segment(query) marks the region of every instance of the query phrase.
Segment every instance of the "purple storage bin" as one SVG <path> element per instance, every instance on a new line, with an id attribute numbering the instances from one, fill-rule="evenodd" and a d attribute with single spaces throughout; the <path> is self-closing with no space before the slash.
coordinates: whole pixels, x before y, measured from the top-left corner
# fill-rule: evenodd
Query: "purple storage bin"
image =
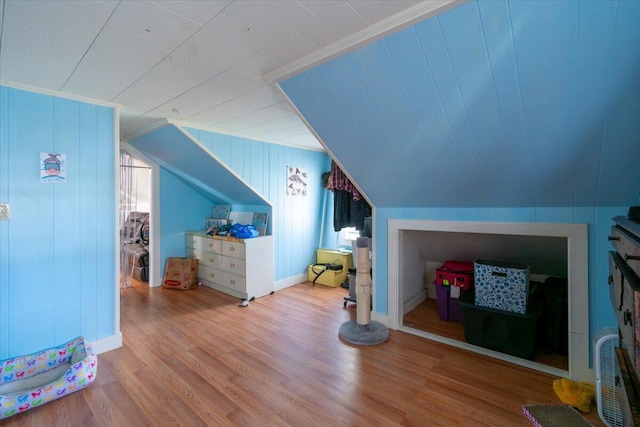
<path id="1" fill-rule="evenodd" d="M 459 322 L 462 322 L 462 310 L 457 298 L 450 298 L 450 286 L 445 286 L 434 283 L 438 305 L 439 317 L 443 320 L 447 320 Z"/>

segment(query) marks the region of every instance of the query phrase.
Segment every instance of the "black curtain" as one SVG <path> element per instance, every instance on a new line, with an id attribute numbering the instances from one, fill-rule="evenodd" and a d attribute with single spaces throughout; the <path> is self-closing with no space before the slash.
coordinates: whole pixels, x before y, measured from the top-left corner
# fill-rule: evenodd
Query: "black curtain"
<path id="1" fill-rule="evenodd" d="M 349 227 L 354 227 L 359 231 L 364 230 L 364 223 L 366 218 L 371 216 L 371 208 L 365 199 L 354 200 L 351 192 L 342 190 L 334 190 L 334 231 L 339 232 L 342 228 Z"/>

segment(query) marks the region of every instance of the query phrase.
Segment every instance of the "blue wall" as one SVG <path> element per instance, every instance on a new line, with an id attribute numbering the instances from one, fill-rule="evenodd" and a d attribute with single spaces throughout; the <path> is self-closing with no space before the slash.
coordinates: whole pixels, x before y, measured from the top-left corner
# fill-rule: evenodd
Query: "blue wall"
<path id="1" fill-rule="evenodd" d="M 160 172 L 160 206 L 161 230 L 160 259 L 163 265 L 159 272 L 163 275 L 167 257 L 186 257 L 186 242 L 185 231 L 203 229 L 205 225 L 205 218 L 211 213 L 212 203 L 199 193 L 194 190 L 174 174 L 161 167 Z"/>
<path id="2" fill-rule="evenodd" d="M 628 207 L 609 207 L 605 208 L 502 208 L 498 209 L 432 208 L 389 208 L 376 210 L 375 222 L 376 263 L 375 267 L 376 313 L 388 314 L 387 261 L 388 251 L 387 220 L 392 219 L 450 220 L 469 221 L 563 223 L 583 223 L 588 225 L 588 274 L 589 306 L 582 308 L 589 311 L 589 323 L 590 336 L 603 327 L 617 325 L 609 296 L 608 277 L 609 273 L 608 252 L 613 249 L 607 238 L 610 234 L 610 229 L 613 224 L 611 217 L 627 214 Z"/>
<path id="3" fill-rule="evenodd" d="M 11 220 L 0 222 L 0 359 L 30 353 L 56 345 L 81 335 L 91 341 L 113 335 L 115 331 L 115 206 L 114 109 L 15 89 L 2 86 L 0 90 L 0 203 L 10 203 Z M 66 154 L 67 168 L 66 184 L 50 184 L 40 183 L 39 161 L 41 152 Z"/>
<path id="4" fill-rule="evenodd" d="M 636 203 L 640 192 L 640 30 L 640 2 L 636 1 L 469 1 L 429 19 L 280 82 L 281 88 L 375 207 L 514 207 L 625 206 Z"/>
<path id="5" fill-rule="evenodd" d="M 189 128 L 187 131 L 273 205 L 272 232 L 274 238 L 275 254 L 275 280 L 280 281 L 305 273 L 307 266 L 315 261 L 315 252 L 320 242 L 323 202 L 326 190 L 321 186 L 321 174 L 330 170 L 330 158 L 326 153 L 306 150 Z M 306 169 L 309 179 L 307 197 L 286 195 L 286 166 L 294 166 Z M 321 246 L 334 248 L 336 240 L 332 225 L 332 201 L 328 200 L 326 204 L 329 213 L 325 216 L 324 239 Z M 332 199 L 329 192 L 327 198 Z"/>

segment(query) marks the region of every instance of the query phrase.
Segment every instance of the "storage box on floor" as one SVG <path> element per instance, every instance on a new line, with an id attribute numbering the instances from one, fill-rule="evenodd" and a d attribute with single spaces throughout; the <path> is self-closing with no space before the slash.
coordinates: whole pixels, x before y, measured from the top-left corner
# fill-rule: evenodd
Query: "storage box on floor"
<path id="1" fill-rule="evenodd" d="M 466 340 L 472 344 L 531 360 L 535 359 L 537 325 L 541 308 L 537 303 L 529 304 L 529 270 L 527 264 L 516 262 L 477 260 L 475 264 L 475 292 L 469 292 L 462 296 L 459 302 L 462 308 L 463 326 Z"/>
<path id="2" fill-rule="evenodd" d="M 466 341 L 471 344 L 531 360 L 535 359 L 537 326 L 540 308 L 537 304 L 531 304 L 527 314 L 523 314 L 494 309 L 475 305 L 473 301 L 474 297 L 472 291 L 460 297 L 460 304 L 462 308 L 464 333 Z"/>
<path id="3" fill-rule="evenodd" d="M 449 260 L 436 270 L 436 279 L 434 284 L 438 306 L 439 317 L 443 320 L 462 322 L 462 316 L 461 307 L 458 300 L 461 294 L 472 289 L 474 280 L 473 276 L 474 272 L 474 263 L 469 261 L 459 261 Z"/>
<path id="4" fill-rule="evenodd" d="M 169 257 L 166 262 L 165 272 L 162 284 L 163 288 L 183 290 L 188 290 L 196 287 L 198 270 L 198 258 L 189 258 Z"/>
<path id="5" fill-rule="evenodd" d="M 312 264 L 308 266 L 308 281 L 323 285 L 331 287 L 337 287 L 346 282 L 349 268 L 353 267 L 352 256 L 351 252 L 345 252 L 321 249 L 316 251 L 316 264 Z M 342 265 L 342 270 L 332 270 L 323 268 L 322 264 Z"/>

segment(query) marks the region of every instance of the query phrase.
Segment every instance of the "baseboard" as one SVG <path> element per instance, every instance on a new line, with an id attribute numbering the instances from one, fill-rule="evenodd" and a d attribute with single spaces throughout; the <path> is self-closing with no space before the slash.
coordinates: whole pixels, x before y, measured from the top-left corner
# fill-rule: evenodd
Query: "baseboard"
<path id="1" fill-rule="evenodd" d="M 371 314 L 371 320 L 382 323 L 384 325 L 388 327 L 389 323 L 388 322 L 388 315 L 384 314 L 377 313 L 372 311 Z"/>
<path id="2" fill-rule="evenodd" d="M 91 341 L 91 345 L 95 352 L 99 354 L 122 347 L 122 334 L 118 331 L 117 333 L 111 336 L 97 340 Z"/>
<path id="3" fill-rule="evenodd" d="M 301 275 L 293 276 L 288 278 L 274 283 L 274 290 L 277 291 L 293 286 L 300 283 L 306 282 L 308 279 L 308 274 L 299 274 Z"/>
<path id="4" fill-rule="evenodd" d="M 424 290 L 414 297 L 407 301 L 403 304 L 403 315 L 407 314 L 408 312 L 412 310 L 416 307 L 421 303 L 426 300 L 427 296 L 427 291 L 425 288 Z"/>

